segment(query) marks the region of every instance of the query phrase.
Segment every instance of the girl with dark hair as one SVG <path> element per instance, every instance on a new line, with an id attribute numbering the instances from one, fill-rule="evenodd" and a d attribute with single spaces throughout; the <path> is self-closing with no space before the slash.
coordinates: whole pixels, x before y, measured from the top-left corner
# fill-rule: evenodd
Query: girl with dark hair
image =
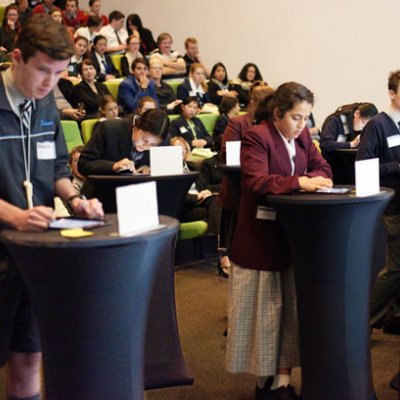
<path id="1" fill-rule="evenodd" d="M 334 113 L 327 117 L 323 125 L 320 137 L 320 143 L 322 152 L 325 158 L 330 156 L 335 149 L 344 149 L 357 148 L 359 144 L 361 132 L 369 120 L 374 116 L 378 114 L 378 111 L 374 104 L 366 102 L 367 103 L 355 103 L 339 107 Z"/>
<path id="2" fill-rule="evenodd" d="M 180 106 L 181 108 L 181 116 L 173 121 L 171 124 L 171 137 L 181 136 L 188 142 L 191 148 L 198 147 L 202 148 L 209 147 L 212 143 L 212 139 L 201 120 L 195 116 L 199 111 L 199 103 L 196 97 L 187 97 Z"/>
<path id="3" fill-rule="evenodd" d="M 7 53 L 11 52 L 14 48 L 15 39 L 20 29 L 19 16 L 19 10 L 17 4 L 9 4 L 5 9 L 4 13 L 4 17 L 0 31 L 0 50 Z"/>
<path id="4" fill-rule="evenodd" d="M 231 256 L 232 262 L 228 315 L 227 370 L 233 373 L 247 372 L 257 376 L 256 399 L 295 400 L 299 399 L 290 383 L 291 368 L 300 364 L 297 321 L 296 299 L 291 259 L 286 236 L 278 220 L 268 216 L 263 211 L 265 194 L 291 193 L 300 190 L 311 192 L 332 186 L 330 167 L 315 148 L 306 126 L 314 101 L 314 94 L 301 84 L 290 82 L 281 85 L 266 103 L 266 111 L 259 125 L 250 128 L 242 138 L 241 155 L 241 166 L 242 180 L 238 220 L 233 239 Z"/>
<path id="5" fill-rule="evenodd" d="M 237 79 L 232 82 L 235 88 L 239 94 L 239 98 L 241 106 L 244 107 L 248 105 L 249 101 L 249 91 L 252 84 L 256 81 L 262 81 L 263 79 L 261 74 L 256 64 L 252 63 L 246 63 L 240 72 Z"/>
<path id="6" fill-rule="evenodd" d="M 101 98 L 106 95 L 111 95 L 106 85 L 100 82 L 96 82 L 96 70 L 92 61 L 88 59 L 85 59 L 79 65 L 78 70 L 82 80 L 76 87 L 77 95 L 86 112 L 86 119 L 93 118 L 97 118 L 99 113 L 100 101 Z"/>
<path id="7" fill-rule="evenodd" d="M 148 172 L 150 163 L 148 150 L 152 147 L 160 145 L 163 141 L 167 139 L 169 128 L 169 119 L 166 113 L 158 109 L 150 109 L 143 113 L 142 117 L 136 117 L 134 123 L 132 117 L 121 119 L 114 119 L 105 121 L 98 124 L 90 139 L 80 157 L 78 167 L 80 173 L 85 176 L 92 174 L 98 174 L 102 175 L 113 174 L 117 174 L 121 172 L 133 173 Z"/>
<path id="8" fill-rule="evenodd" d="M 219 105 L 221 101 L 224 97 L 232 97 L 237 98 L 238 94 L 234 89 L 232 85 L 229 83 L 226 68 L 223 63 L 219 62 L 212 67 L 208 84 L 210 100 L 213 104 Z"/>
<path id="9" fill-rule="evenodd" d="M 213 135 L 214 139 L 220 136 L 224 133 L 225 129 L 228 124 L 229 120 L 234 117 L 239 115 L 240 111 L 240 107 L 238 99 L 234 97 L 224 97 L 221 102 L 218 110 L 220 114 L 216 122 Z"/>
<path id="10" fill-rule="evenodd" d="M 140 50 L 143 55 L 147 55 L 152 51 L 157 48 L 157 44 L 154 39 L 151 31 L 143 26 L 141 19 L 138 14 L 129 14 L 126 20 L 126 28 L 129 35 L 135 34 L 137 32 L 141 40 L 141 45 Z"/>

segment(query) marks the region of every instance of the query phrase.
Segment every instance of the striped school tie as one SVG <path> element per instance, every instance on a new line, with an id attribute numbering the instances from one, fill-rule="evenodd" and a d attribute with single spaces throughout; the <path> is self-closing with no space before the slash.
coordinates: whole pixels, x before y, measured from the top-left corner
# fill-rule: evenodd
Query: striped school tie
<path id="1" fill-rule="evenodd" d="M 31 118 L 33 106 L 33 100 L 31 99 L 27 99 L 19 106 L 20 110 L 20 116 L 24 130 L 25 133 L 28 133 L 31 122 Z"/>

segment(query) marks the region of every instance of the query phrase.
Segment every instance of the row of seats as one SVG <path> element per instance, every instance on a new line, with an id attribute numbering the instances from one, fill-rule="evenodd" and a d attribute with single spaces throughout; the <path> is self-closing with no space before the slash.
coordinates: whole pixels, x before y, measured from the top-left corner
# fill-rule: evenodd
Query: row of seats
<path id="1" fill-rule="evenodd" d="M 70 152 L 72 148 L 78 145 L 85 144 L 88 142 L 92 134 L 94 126 L 98 121 L 98 119 L 89 119 L 81 121 L 81 132 L 76 121 L 69 121 L 65 120 L 61 121 L 63 129 L 68 151 Z M 206 129 L 210 135 L 213 135 L 213 131 L 218 118 L 219 114 L 199 114 L 198 117 L 203 123 Z M 179 115 L 169 115 L 171 121 L 179 117 Z"/>

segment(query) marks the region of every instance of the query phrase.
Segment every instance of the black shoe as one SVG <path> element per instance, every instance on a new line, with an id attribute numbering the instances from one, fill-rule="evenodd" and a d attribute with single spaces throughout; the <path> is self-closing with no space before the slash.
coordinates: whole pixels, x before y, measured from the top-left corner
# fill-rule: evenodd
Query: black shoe
<path id="1" fill-rule="evenodd" d="M 390 386 L 392 389 L 397 391 L 400 392 L 400 373 L 397 373 L 393 378 L 390 383 Z"/>
<path id="2" fill-rule="evenodd" d="M 256 383 L 255 394 L 255 398 L 258 400 L 266 400 L 269 398 L 267 397 L 266 397 L 271 390 L 270 388 L 272 384 L 273 380 L 273 377 L 271 377 L 267 379 L 263 387 L 261 389 Z"/>
<path id="3" fill-rule="evenodd" d="M 289 385 L 287 386 L 282 386 L 274 390 L 269 389 L 269 390 L 263 398 L 263 400 L 300 400 L 300 399 L 296 394 L 294 389 L 293 386 Z"/>

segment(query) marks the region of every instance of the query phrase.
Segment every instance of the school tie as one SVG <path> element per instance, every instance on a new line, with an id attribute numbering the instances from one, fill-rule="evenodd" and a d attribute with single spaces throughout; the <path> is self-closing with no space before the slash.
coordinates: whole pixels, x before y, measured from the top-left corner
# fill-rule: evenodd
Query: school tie
<path id="1" fill-rule="evenodd" d="M 21 119 L 25 135 L 28 131 L 30 126 L 33 106 L 33 100 L 31 99 L 27 99 L 19 106 L 20 110 L 20 119 Z"/>
<path id="2" fill-rule="evenodd" d="M 121 38 L 119 36 L 117 31 L 115 29 L 115 34 L 119 45 L 123 44 L 122 43 Z"/>
<path id="3" fill-rule="evenodd" d="M 103 67 L 104 65 L 105 74 L 110 74 L 111 70 L 110 72 L 110 68 L 109 66 L 106 62 L 104 58 L 102 60 Z"/>

